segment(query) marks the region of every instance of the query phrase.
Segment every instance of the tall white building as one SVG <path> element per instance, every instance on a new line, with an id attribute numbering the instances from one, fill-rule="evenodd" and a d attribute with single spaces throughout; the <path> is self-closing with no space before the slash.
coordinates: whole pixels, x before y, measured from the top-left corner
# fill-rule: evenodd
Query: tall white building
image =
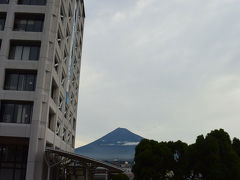
<path id="1" fill-rule="evenodd" d="M 75 141 L 78 99 L 81 57 L 85 13 L 83 0 L 0 0 L 0 110 L 0 180 L 42 180 L 47 179 L 47 167 L 44 157 L 45 149 L 49 147 L 58 150 L 73 152 Z"/>

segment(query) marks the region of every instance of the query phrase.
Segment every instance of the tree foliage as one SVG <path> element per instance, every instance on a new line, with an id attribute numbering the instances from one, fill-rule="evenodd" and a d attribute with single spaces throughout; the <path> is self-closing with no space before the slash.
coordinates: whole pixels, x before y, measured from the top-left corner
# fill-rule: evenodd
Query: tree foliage
<path id="1" fill-rule="evenodd" d="M 144 180 L 175 179 L 173 180 L 191 179 L 218 180 L 240 180 L 240 139 L 234 138 L 232 142 L 229 136 L 223 129 L 212 131 L 205 136 L 202 135 L 198 136 L 194 144 L 188 145 L 180 141 L 174 142 L 159 142 L 145 139 L 140 142 L 136 148 L 135 153 L 135 163 L 133 167 L 133 171 L 135 176 L 135 180 Z M 167 177 L 170 173 L 168 172 L 173 172 L 174 176 L 172 177 Z"/>

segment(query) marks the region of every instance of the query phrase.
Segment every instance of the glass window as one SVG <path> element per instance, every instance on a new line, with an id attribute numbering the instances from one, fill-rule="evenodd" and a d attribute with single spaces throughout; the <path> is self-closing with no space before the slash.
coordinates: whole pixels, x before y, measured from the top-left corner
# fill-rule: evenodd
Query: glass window
<path id="1" fill-rule="evenodd" d="M 17 13 L 15 16 L 14 26 L 13 30 L 15 31 L 19 31 L 36 32 L 42 32 L 43 29 L 44 15 L 40 14 L 27 14 Z"/>
<path id="2" fill-rule="evenodd" d="M 4 180 L 25 180 L 26 174 L 26 170 L 28 151 L 28 146 L 26 145 L 13 145 L 15 144 L 8 145 L 0 143 L 0 178 Z"/>
<path id="3" fill-rule="evenodd" d="M 13 123 L 28 124 L 31 122 L 32 114 L 33 103 L 29 103 L 23 102 L 25 103 L 17 102 L 9 102 L 3 101 L 1 102 L 0 117 L 0 122 L 9 123 Z"/>
<path id="4" fill-rule="evenodd" d="M 9 54 L 9 59 L 22 60 L 37 60 L 39 59 L 40 49 L 40 43 L 37 43 L 37 46 L 35 42 L 32 46 L 32 42 L 11 42 Z"/>
<path id="5" fill-rule="evenodd" d="M 22 116 L 22 120 L 23 122 L 22 123 L 26 124 L 30 122 L 31 120 L 32 110 L 32 106 L 28 104 L 27 104 L 23 106 Z"/>
<path id="6" fill-rule="evenodd" d="M 10 90 L 17 90 L 18 82 L 18 74 L 6 74 L 5 81 L 5 89 Z"/>
<path id="7" fill-rule="evenodd" d="M 22 46 L 21 46 L 12 47 L 15 49 L 15 53 L 13 53 L 14 57 L 14 59 L 22 59 L 22 53 L 24 49 L 24 47 Z"/>
<path id="8" fill-rule="evenodd" d="M 36 75 L 30 74 L 28 74 L 26 78 L 26 82 L 25 85 L 26 83 L 25 89 L 33 91 L 35 90 L 35 87 Z"/>
<path id="9" fill-rule="evenodd" d="M 31 46 L 29 56 L 29 60 L 38 60 L 39 56 L 39 48 L 40 50 L 39 46 Z"/>
<path id="10" fill-rule="evenodd" d="M 42 32 L 43 28 L 43 20 L 36 20 L 34 21 L 33 22 L 33 31 L 36 32 Z"/>
<path id="11" fill-rule="evenodd" d="M 59 59 L 56 54 L 54 61 L 54 68 L 56 71 L 57 73 L 58 71 L 59 63 Z"/>
<path id="12" fill-rule="evenodd" d="M 16 121 L 13 123 L 21 123 L 22 119 L 23 109 L 23 105 L 21 104 L 17 104 L 16 106 L 15 104 L 15 109 L 13 121 L 14 120 Z"/>
<path id="13" fill-rule="evenodd" d="M 29 5 L 45 5 L 46 4 L 46 0 L 18 0 L 18 4 Z"/>
<path id="14" fill-rule="evenodd" d="M 23 46 L 22 55 L 21 59 L 24 60 L 32 60 L 29 58 L 30 54 L 30 46 Z M 17 59 L 18 59 L 18 58 L 17 57 Z"/>
<path id="15" fill-rule="evenodd" d="M 26 73 L 26 71 L 24 72 L 21 71 L 17 72 L 17 70 L 7 70 L 6 73 L 5 78 L 5 82 L 4 89 L 7 90 L 27 91 L 33 91 L 35 90 L 36 82 L 36 72 L 30 72 Z"/>
<path id="16" fill-rule="evenodd" d="M 1 106 L 1 118 L 0 122 L 2 122 L 11 123 L 13 118 L 14 110 L 14 104 L 8 103 L 9 104 L 5 104 Z"/>
<path id="17" fill-rule="evenodd" d="M 1 168 L 0 171 L 0 177 L 5 180 L 12 180 L 13 178 L 13 169 L 9 169 Z"/>
<path id="18" fill-rule="evenodd" d="M 25 19 L 15 19 L 14 28 L 15 31 L 25 31 L 26 26 L 27 22 Z"/>
<path id="19" fill-rule="evenodd" d="M 0 13 L 0 29 L 1 31 L 4 30 L 5 25 L 6 15 L 5 13 Z M 0 4 L 2 4 L 1 2 Z"/>
<path id="20" fill-rule="evenodd" d="M 9 0 L 0 0 L 0 4 L 8 4 L 9 2 Z"/>

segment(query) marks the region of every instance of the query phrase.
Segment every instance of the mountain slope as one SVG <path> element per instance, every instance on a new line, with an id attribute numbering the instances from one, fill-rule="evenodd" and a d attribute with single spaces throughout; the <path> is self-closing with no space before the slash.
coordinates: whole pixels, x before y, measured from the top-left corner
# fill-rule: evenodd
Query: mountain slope
<path id="1" fill-rule="evenodd" d="M 118 128 L 113 131 L 109 133 L 101 138 L 87 145 L 75 149 L 75 152 L 79 154 L 97 159 L 102 160 L 112 160 L 116 159 L 121 160 L 133 160 L 134 158 L 135 148 L 138 143 L 143 139 L 141 136 L 135 134 L 124 128 Z"/>

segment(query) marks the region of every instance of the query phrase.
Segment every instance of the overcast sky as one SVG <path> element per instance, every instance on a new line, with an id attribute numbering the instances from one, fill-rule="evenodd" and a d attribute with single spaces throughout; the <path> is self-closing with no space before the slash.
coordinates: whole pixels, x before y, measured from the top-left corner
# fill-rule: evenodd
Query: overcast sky
<path id="1" fill-rule="evenodd" d="M 85 0 L 85 9 L 86 13 L 79 99 L 77 133 L 76 141 L 77 146 L 86 144 L 97 139 L 118 127 L 123 127 L 143 137 L 160 141 L 178 140 L 179 139 L 188 143 L 193 143 L 197 135 L 204 134 L 216 128 L 224 128 L 232 137 L 236 136 L 240 138 L 240 20 L 240 0 Z"/>

